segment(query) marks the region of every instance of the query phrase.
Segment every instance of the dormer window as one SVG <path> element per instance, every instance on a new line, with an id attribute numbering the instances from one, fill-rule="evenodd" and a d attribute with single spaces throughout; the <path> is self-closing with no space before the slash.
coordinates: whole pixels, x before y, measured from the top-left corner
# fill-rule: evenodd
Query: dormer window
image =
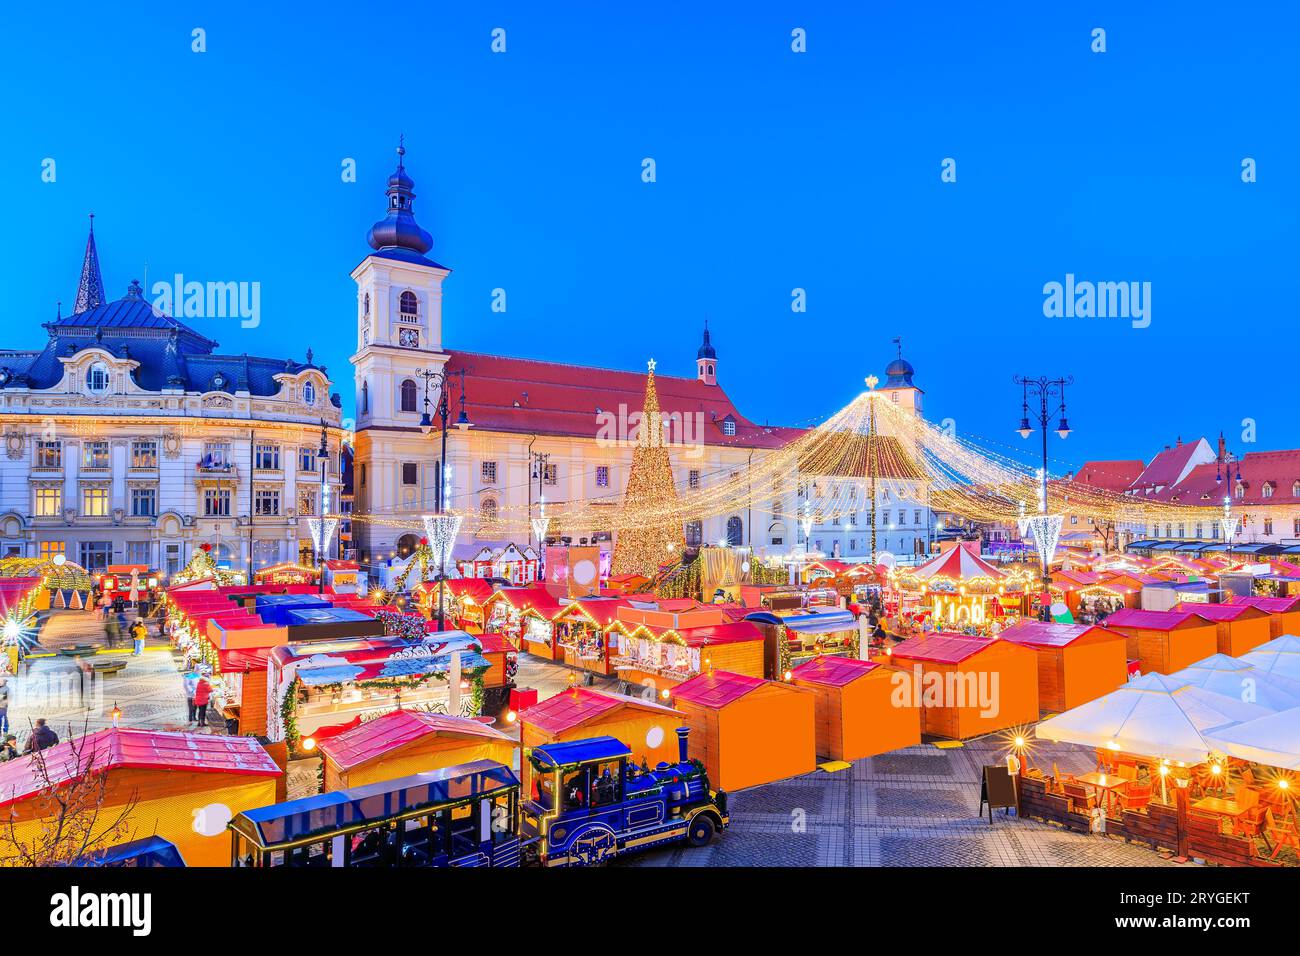
<path id="1" fill-rule="evenodd" d="M 1245 487 L 1243 483 L 1237 483 L 1234 490 L 1234 494 L 1237 499 L 1244 499 L 1245 491 Z"/>
<path id="2" fill-rule="evenodd" d="M 727 436 L 734 436 L 736 433 L 736 423 L 734 419 L 729 416 L 724 418 L 721 424 L 722 433 Z"/>
<path id="3" fill-rule="evenodd" d="M 415 294 L 410 291 L 404 291 L 401 295 L 399 301 L 399 310 L 402 318 L 415 320 L 418 316 L 418 300 Z"/>
<path id="4" fill-rule="evenodd" d="M 110 381 L 108 368 L 102 363 L 96 362 L 90 366 L 87 372 L 87 387 L 91 392 L 100 393 L 107 391 Z"/>
<path id="5" fill-rule="evenodd" d="M 315 404 L 316 398 L 316 391 L 314 383 L 309 380 L 303 385 L 303 400 L 306 404 L 311 405 Z"/>
<path id="6" fill-rule="evenodd" d="M 1293 482 L 1292 489 L 1292 497 L 1296 498 L 1300 498 L 1300 480 L 1296 480 L 1298 481 Z"/>
<path id="7" fill-rule="evenodd" d="M 1264 499 L 1273 497 L 1274 487 L 1273 482 L 1265 482 L 1261 488 L 1261 494 Z"/>

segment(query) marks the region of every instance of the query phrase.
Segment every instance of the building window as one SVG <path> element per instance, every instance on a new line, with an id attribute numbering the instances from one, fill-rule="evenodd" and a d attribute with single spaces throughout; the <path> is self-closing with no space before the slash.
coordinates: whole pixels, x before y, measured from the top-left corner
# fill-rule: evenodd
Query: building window
<path id="1" fill-rule="evenodd" d="M 497 461 L 483 461 L 481 464 L 481 481 L 485 484 L 495 484 L 497 480 Z"/>
<path id="2" fill-rule="evenodd" d="M 62 511 L 62 487 L 36 487 L 33 514 L 37 517 L 58 517 Z"/>
<path id="3" fill-rule="evenodd" d="M 280 470 L 280 448 L 277 444 L 260 443 L 255 446 L 255 468 L 262 470 Z"/>
<path id="4" fill-rule="evenodd" d="M 1273 484 L 1270 482 L 1265 482 L 1262 486 L 1261 492 L 1264 499 L 1273 497 Z"/>
<path id="5" fill-rule="evenodd" d="M 409 290 L 401 293 L 399 301 L 399 310 L 402 318 L 407 319 L 413 319 L 418 317 L 418 300 L 415 294 Z"/>
<path id="6" fill-rule="evenodd" d="M 104 571 L 112 561 L 112 543 L 107 541 L 87 542 L 82 541 L 79 546 L 79 564 L 88 571 Z"/>
<path id="7" fill-rule="evenodd" d="M 731 516 L 727 522 L 726 538 L 729 545 L 734 546 L 740 546 L 743 542 L 743 523 L 739 516 Z"/>
<path id="8" fill-rule="evenodd" d="M 688 487 L 691 489 L 698 489 L 700 486 L 700 471 L 697 469 L 693 469 L 688 472 Z"/>
<path id="9" fill-rule="evenodd" d="M 1271 518 L 1265 518 L 1263 522 L 1264 527 L 1263 530 L 1264 535 L 1271 536 L 1273 532 L 1273 522 Z"/>
<path id="10" fill-rule="evenodd" d="M 722 425 L 722 431 L 725 436 L 734 436 L 736 433 L 736 424 L 734 420 L 728 418 L 723 420 Z"/>
<path id="11" fill-rule="evenodd" d="M 546 464 L 544 468 L 543 480 L 544 484 L 552 486 L 556 485 L 558 481 L 558 465 L 554 464 Z"/>
<path id="12" fill-rule="evenodd" d="M 685 542 L 688 547 L 698 547 L 702 544 L 703 538 L 702 522 L 696 520 L 687 522 L 685 528 Z"/>
<path id="13" fill-rule="evenodd" d="M 609 467 L 604 465 L 597 465 L 595 471 L 595 482 L 597 487 L 605 488 L 609 486 Z"/>
<path id="14" fill-rule="evenodd" d="M 303 385 L 303 399 L 306 404 L 310 405 L 314 405 L 316 400 L 316 395 L 315 384 L 309 380 Z"/>
<path id="15" fill-rule="evenodd" d="M 36 452 L 35 467 L 56 469 L 62 467 L 61 460 L 61 441 L 55 440 L 51 441 L 37 441 L 36 446 Z"/>
<path id="16" fill-rule="evenodd" d="M 58 555 L 66 555 L 66 542 L 62 541 L 43 541 L 39 543 L 39 556 L 43 559 L 49 560 Z"/>
<path id="17" fill-rule="evenodd" d="M 401 382 L 400 389 L 400 410 L 403 412 L 416 412 L 418 400 L 416 383 L 411 379 L 406 379 Z"/>
<path id="18" fill-rule="evenodd" d="M 254 496 L 254 513 L 257 516 L 267 517 L 280 516 L 280 491 L 276 489 L 258 489 Z"/>
<path id="19" fill-rule="evenodd" d="M 205 517 L 226 517 L 230 516 L 231 493 L 229 489 L 211 487 L 204 489 L 203 504 Z"/>
<path id="20" fill-rule="evenodd" d="M 1300 536 L 1300 517 L 1298 517 L 1293 519 L 1293 536 Z"/>
<path id="21" fill-rule="evenodd" d="M 360 464 L 360 484 L 362 487 L 366 487 L 367 467 L 365 463 Z"/>
<path id="22" fill-rule="evenodd" d="M 106 391 L 109 386 L 109 373 L 107 367 L 102 363 L 94 363 L 89 368 L 87 372 L 87 386 L 90 391 L 98 393 Z"/>
<path id="23" fill-rule="evenodd" d="M 158 446 L 156 440 L 138 440 L 131 443 L 131 468 L 150 469 L 158 467 Z"/>
<path id="24" fill-rule="evenodd" d="M 88 517 L 107 517 L 109 512 L 109 492 L 108 488 L 87 486 L 82 488 L 82 515 Z"/>
<path id="25" fill-rule="evenodd" d="M 406 462 L 401 464 L 401 484 L 409 486 L 413 486 L 418 484 L 418 463 Z"/>
<path id="26" fill-rule="evenodd" d="M 125 559 L 127 564 L 151 565 L 151 541 L 127 541 L 125 551 Z"/>
<path id="27" fill-rule="evenodd" d="M 919 510 L 914 510 L 914 525 L 920 526 L 922 522 L 922 512 Z"/>
<path id="28" fill-rule="evenodd" d="M 368 382 L 363 382 L 362 388 L 361 407 L 361 411 L 364 415 L 369 413 L 369 393 Z"/>
<path id="29" fill-rule="evenodd" d="M 304 446 L 299 448 L 298 461 L 298 469 L 302 472 L 314 473 L 316 469 L 316 449 L 311 447 Z"/>
<path id="30" fill-rule="evenodd" d="M 205 442 L 203 457 L 201 462 L 203 468 L 228 470 L 231 464 L 231 446 L 229 442 Z"/>
<path id="31" fill-rule="evenodd" d="M 280 562 L 280 542 L 276 540 L 255 539 L 253 543 L 253 559 L 256 566 L 265 566 Z"/>
<path id="32" fill-rule="evenodd" d="M 83 456 L 82 460 L 83 466 L 88 469 L 107 469 L 110 465 L 109 443 L 105 441 L 88 441 L 83 446 Z"/>
<path id="33" fill-rule="evenodd" d="M 313 489 L 299 489 L 299 504 L 298 511 L 301 516 L 312 516 L 316 515 L 317 492 Z"/>
<path id="34" fill-rule="evenodd" d="M 498 504 L 495 498 L 488 497 L 482 500 L 480 507 L 480 518 L 485 523 L 495 522 L 498 514 Z"/>
<path id="35" fill-rule="evenodd" d="M 145 488 L 132 488 L 130 492 L 131 500 L 131 516 L 136 517 L 155 517 L 157 513 L 157 489 L 150 487 Z"/>

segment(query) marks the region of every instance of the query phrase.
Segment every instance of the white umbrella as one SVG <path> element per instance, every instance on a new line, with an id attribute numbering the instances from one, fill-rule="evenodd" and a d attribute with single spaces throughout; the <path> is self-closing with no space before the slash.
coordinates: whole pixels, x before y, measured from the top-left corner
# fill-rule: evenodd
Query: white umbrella
<path id="1" fill-rule="evenodd" d="M 1292 635 L 1283 635 L 1253 649 L 1239 658 L 1262 671 L 1293 680 L 1300 681 L 1300 639 Z"/>
<path id="2" fill-rule="evenodd" d="M 1222 654 L 1215 654 L 1169 676 L 1212 692 L 1249 703 L 1254 703 L 1275 712 L 1300 706 L 1300 681 L 1262 671 L 1247 661 Z"/>
<path id="3" fill-rule="evenodd" d="M 1199 764 L 1215 749 L 1205 738 L 1202 732 L 1232 722 L 1250 720 L 1270 714 L 1265 708 L 1211 692 L 1169 675 L 1149 674 L 1130 682 L 1117 690 L 1038 724 L 1036 735 L 1047 740 L 1114 749 L 1129 753 Z"/>
<path id="4" fill-rule="evenodd" d="M 1300 770 L 1300 707 L 1282 711 L 1249 721 L 1239 722 L 1207 731 L 1206 738 L 1218 749 L 1229 755 L 1268 766 L 1291 770 Z"/>
<path id="5" fill-rule="evenodd" d="M 133 569 L 131 573 L 130 581 L 129 600 L 133 603 L 138 602 L 139 598 L 139 574 L 138 570 Z"/>

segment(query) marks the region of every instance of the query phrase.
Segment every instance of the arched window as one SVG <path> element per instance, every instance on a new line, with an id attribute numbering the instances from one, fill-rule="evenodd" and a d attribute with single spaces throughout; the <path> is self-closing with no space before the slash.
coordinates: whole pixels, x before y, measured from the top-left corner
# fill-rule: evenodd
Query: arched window
<path id="1" fill-rule="evenodd" d="M 740 546 L 743 542 L 743 523 L 740 517 L 732 515 L 727 522 L 727 541 L 730 546 Z"/>
<path id="2" fill-rule="evenodd" d="M 417 410 L 417 387 L 415 382 L 411 379 L 406 379 L 401 383 L 400 390 L 400 410 L 404 412 L 413 412 Z"/>
<path id="3" fill-rule="evenodd" d="M 410 291 L 405 291 L 400 294 L 399 307 L 400 314 L 404 318 L 414 318 L 418 316 L 418 300 L 415 294 Z"/>
<path id="4" fill-rule="evenodd" d="M 1298 481 L 1293 482 L 1292 489 L 1292 497 L 1300 498 L 1300 480 L 1296 480 Z"/>
<path id="5" fill-rule="evenodd" d="M 1272 482 L 1265 482 L 1262 486 L 1261 492 L 1263 498 L 1272 498 L 1274 489 Z"/>
<path id="6" fill-rule="evenodd" d="M 415 550 L 418 546 L 418 539 L 415 534 L 410 533 L 402 535 L 396 542 L 395 549 L 398 558 L 404 558 L 409 557 Z"/>
<path id="7" fill-rule="evenodd" d="M 688 547 L 698 547 L 702 544 L 703 538 L 702 523 L 699 520 L 687 522 L 685 526 L 685 542 Z"/>
<path id="8" fill-rule="evenodd" d="M 87 373 L 87 386 L 91 392 L 102 392 L 107 390 L 109 386 L 109 373 L 107 367 L 102 363 L 97 362 L 91 365 Z"/>
<path id="9" fill-rule="evenodd" d="M 363 382 L 362 388 L 361 405 L 361 410 L 362 414 L 368 414 L 370 410 L 369 407 L 369 393 L 368 382 Z"/>
<path id="10" fill-rule="evenodd" d="M 370 314 L 370 296 L 368 292 L 363 296 L 363 315 L 368 318 Z"/>
<path id="11" fill-rule="evenodd" d="M 480 517 L 483 523 L 491 523 L 496 521 L 498 514 L 498 505 L 495 498 L 489 497 L 482 500 L 480 506 Z"/>
<path id="12" fill-rule="evenodd" d="M 1234 492 L 1237 499 L 1244 499 L 1245 491 L 1245 486 L 1241 483 L 1237 483 Z"/>
<path id="13" fill-rule="evenodd" d="M 303 399 L 306 404 L 310 405 L 315 404 L 316 398 L 316 392 L 314 383 L 310 380 L 304 382 L 303 391 Z"/>

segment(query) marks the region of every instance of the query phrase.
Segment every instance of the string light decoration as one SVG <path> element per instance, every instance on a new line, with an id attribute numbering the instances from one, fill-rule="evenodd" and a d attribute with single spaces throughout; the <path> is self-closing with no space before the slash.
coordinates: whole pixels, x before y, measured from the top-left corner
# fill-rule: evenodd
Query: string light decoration
<path id="1" fill-rule="evenodd" d="M 442 567 L 452 566 L 452 551 L 464 517 L 458 513 L 424 514 L 422 520 L 435 565 Z"/>
<path id="2" fill-rule="evenodd" d="M 330 517 L 308 517 L 308 526 L 313 546 L 317 555 L 325 555 L 338 523 L 338 517 L 328 516 Z"/>
<path id="3" fill-rule="evenodd" d="M 886 391 L 867 390 L 815 428 L 792 432 L 791 440 L 737 470 L 732 466 L 703 477 L 697 488 L 675 488 L 651 366 L 647 381 L 645 408 L 626 494 L 611 492 L 589 498 L 547 502 L 551 528 L 617 528 L 623 553 L 615 548 L 615 574 L 629 570 L 652 577 L 669 552 L 668 544 L 681 549 L 685 523 L 749 509 L 756 517 L 782 518 L 787 489 L 797 489 L 795 513 L 807 540 L 813 524 L 837 523 L 866 509 L 869 483 L 874 479 L 878 491 L 905 500 L 927 500 L 934 511 L 951 513 L 969 522 L 1028 523 L 1024 502 L 1037 503 L 1040 513 L 1074 516 L 1098 524 L 1149 526 L 1157 522 L 1215 521 L 1221 516 L 1218 503 L 1164 502 L 1102 489 L 1075 480 L 1049 477 L 1044 502 L 1039 470 L 975 440 L 942 429 L 889 399 Z M 531 525 L 526 502 L 498 508 L 497 520 L 503 532 L 525 534 Z M 415 516 L 353 514 L 352 519 L 410 528 Z"/>
<path id="4" fill-rule="evenodd" d="M 1059 514 L 1039 514 L 1028 518 L 1026 523 L 1037 547 L 1044 572 L 1046 574 L 1058 544 L 1064 518 Z"/>
<path id="5" fill-rule="evenodd" d="M 683 521 L 674 507 L 677 497 L 668 450 L 664 443 L 664 427 L 657 396 L 654 373 L 655 363 L 652 358 L 648 364 L 642 419 L 638 429 L 617 537 L 611 564 L 613 574 L 638 574 L 653 578 L 669 552 L 684 545 Z M 645 520 L 640 515 L 654 515 Z"/>

